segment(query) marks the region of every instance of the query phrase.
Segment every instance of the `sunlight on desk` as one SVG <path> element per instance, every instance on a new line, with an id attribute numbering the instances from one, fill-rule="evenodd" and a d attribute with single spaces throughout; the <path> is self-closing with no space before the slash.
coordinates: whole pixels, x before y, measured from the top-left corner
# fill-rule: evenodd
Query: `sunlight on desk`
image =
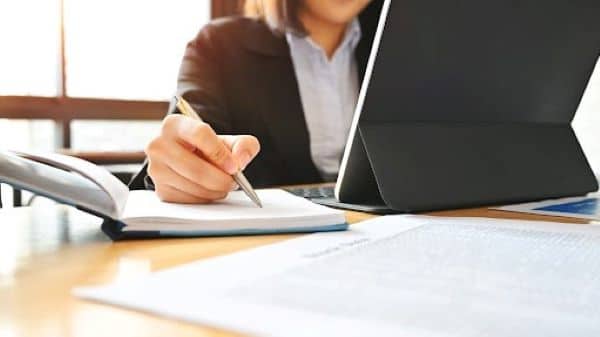
<path id="1" fill-rule="evenodd" d="M 83 285 L 103 284 L 117 280 L 136 278 L 151 272 L 211 257 L 223 255 L 296 237 L 300 235 L 286 235 L 152 240 L 111 243 L 99 229 L 100 219 L 65 206 L 46 206 L 42 208 L 25 208 L 0 211 L 0 224 L 3 234 L 0 238 L 3 253 L 0 257 L 2 272 L 0 276 L 0 337 L 25 336 L 61 337 L 66 336 L 104 336 L 118 326 L 120 336 L 235 336 L 229 333 L 206 327 L 193 325 L 127 310 L 77 300 L 70 294 L 73 287 Z M 554 218 L 480 209 L 437 212 L 433 214 L 448 216 L 484 216 L 536 220 L 568 221 L 563 218 Z M 347 212 L 347 220 L 352 223 L 374 217 L 363 213 Z"/>

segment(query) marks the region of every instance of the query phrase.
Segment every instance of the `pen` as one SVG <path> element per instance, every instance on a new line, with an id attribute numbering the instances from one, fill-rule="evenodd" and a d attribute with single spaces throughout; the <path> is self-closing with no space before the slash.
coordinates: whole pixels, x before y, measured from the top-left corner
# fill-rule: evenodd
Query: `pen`
<path id="1" fill-rule="evenodd" d="M 232 175 L 232 177 L 235 181 L 242 189 L 251 200 L 259 207 L 263 207 L 261 202 L 258 196 L 249 182 L 240 170 L 238 172 Z M 182 98 L 182 97 L 177 95 L 175 98 L 177 107 L 181 113 L 189 117 L 197 120 L 202 121 L 200 117 L 187 101 Z"/>

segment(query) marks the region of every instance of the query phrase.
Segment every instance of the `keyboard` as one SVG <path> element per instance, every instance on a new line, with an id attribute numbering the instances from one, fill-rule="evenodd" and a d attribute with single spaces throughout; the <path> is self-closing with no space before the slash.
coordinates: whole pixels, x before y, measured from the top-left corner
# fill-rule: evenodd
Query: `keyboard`
<path id="1" fill-rule="evenodd" d="M 327 198 L 325 199 L 334 198 L 334 186 L 326 186 L 322 187 L 304 187 L 290 188 L 284 189 L 287 191 L 295 195 L 308 199 L 320 199 Z"/>

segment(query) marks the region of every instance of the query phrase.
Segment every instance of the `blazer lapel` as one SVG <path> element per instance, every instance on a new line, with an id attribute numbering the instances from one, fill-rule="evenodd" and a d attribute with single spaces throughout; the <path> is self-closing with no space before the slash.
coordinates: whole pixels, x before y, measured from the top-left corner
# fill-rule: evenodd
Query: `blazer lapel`
<path id="1" fill-rule="evenodd" d="M 266 98 L 260 100 L 262 117 L 275 147 L 286 164 L 285 168 L 297 183 L 311 183 L 323 181 L 314 164 L 311 157 L 309 136 L 303 110 L 296 77 L 288 46 L 284 36 L 271 31 L 265 24 L 256 25 L 256 31 L 249 31 L 245 40 L 245 48 L 257 58 L 256 67 L 254 76 L 257 80 L 257 88 L 265 92 L 258 95 Z"/>

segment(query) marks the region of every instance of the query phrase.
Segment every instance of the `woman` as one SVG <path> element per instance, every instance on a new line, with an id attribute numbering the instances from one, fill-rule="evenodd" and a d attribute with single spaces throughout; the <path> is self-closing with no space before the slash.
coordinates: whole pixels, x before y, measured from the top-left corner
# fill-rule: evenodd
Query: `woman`
<path id="1" fill-rule="evenodd" d="M 194 40 L 188 44 L 180 70 L 177 92 L 192 104 L 205 123 L 195 121 L 179 114 L 171 107 L 171 113 L 163 122 L 161 133 L 147 146 L 148 166 L 131 183 L 133 189 L 154 188 L 161 199 L 168 202 L 203 203 L 221 199 L 237 187 L 230 175 L 240 168 L 255 187 L 315 183 L 334 180 L 338 170 L 381 7 L 381 1 L 361 0 L 250 0 L 245 9 L 255 17 L 218 19 L 205 26 Z"/>

